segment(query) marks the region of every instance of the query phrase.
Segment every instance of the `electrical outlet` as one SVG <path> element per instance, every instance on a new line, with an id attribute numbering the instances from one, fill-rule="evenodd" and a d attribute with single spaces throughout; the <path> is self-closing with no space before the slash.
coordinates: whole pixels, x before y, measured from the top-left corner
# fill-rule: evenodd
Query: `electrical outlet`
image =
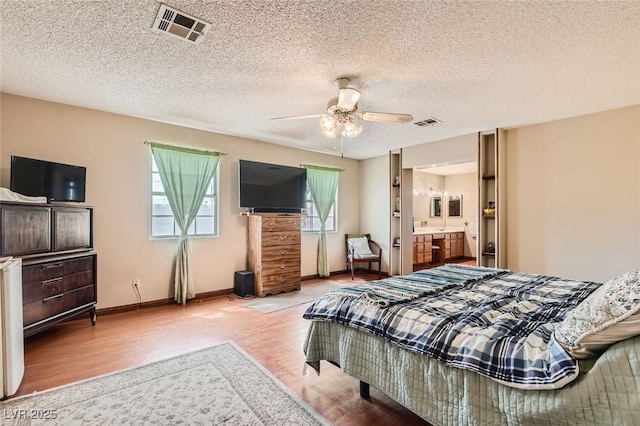
<path id="1" fill-rule="evenodd" d="M 132 281 L 132 286 L 135 290 L 136 288 L 139 289 L 140 287 L 140 279 L 138 278 L 134 278 Z"/>

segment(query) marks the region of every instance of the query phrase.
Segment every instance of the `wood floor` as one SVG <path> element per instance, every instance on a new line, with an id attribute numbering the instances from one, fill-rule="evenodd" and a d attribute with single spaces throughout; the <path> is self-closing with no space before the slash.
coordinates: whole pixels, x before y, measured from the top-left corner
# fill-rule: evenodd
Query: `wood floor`
<path id="1" fill-rule="evenodd" d="M 97 326 L 91 327 L 88 317 L 60 325 L 27 339 L 25 347 L 25 376 L 16 396 L 39 391 L 147 363 L 226 341 L 234 341 L 294 392 L 300 396 L 329 421 L 336 425 L 423 425 L 427 423 L 377 390 L 371 387 L 371 400 L 359 398 L 359 382 L 324 361 L 320 377 L 311 369 L 303 376 L 303 356 L 302 347 L 309 323 L 301 317 L 308 303 L 268 314 L 243 306 L 247 301 L 239 298 L 221 297 L 185 305 L 172 305 L 98 317 Z M 357 273 L 355 282 L 377 278 L 377 274 Z M 317 286 L 327 280 L 303 281 L 303 287 Z M 330 278 L 351 282 L 347 275 Z"/>

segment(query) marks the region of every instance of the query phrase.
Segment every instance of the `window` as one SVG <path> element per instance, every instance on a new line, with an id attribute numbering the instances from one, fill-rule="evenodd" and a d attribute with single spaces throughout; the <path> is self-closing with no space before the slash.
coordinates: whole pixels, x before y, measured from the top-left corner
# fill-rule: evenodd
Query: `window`
<path id="1" fill-rule="evenodd" d="M 174 218 L 160 178 L 160 174 L 152 155 L 152 191 L 151 226 L 151 237 L 168 238 L 179 237 L 180 231 Z M 189 236 L 217 236 L 217 169 L 207 190 L 205 197 L 194 221 L 188 229 Z"/>
<path id="2" fill-rule="evenodd" d="M 306 196 L 307 214 L 303 221 L 302 232 L 319 232 L 321 224 L 317 211 L 311 197 L 311 193 L 309 187 L 307 186 Z M 327 218 L 325 225 L 325 230 L 328 232 L 333 232 L 337 231 L 337 202 L 338 196 L 336 191 L 336 198 L 331 208 L 331 210 Z"/>

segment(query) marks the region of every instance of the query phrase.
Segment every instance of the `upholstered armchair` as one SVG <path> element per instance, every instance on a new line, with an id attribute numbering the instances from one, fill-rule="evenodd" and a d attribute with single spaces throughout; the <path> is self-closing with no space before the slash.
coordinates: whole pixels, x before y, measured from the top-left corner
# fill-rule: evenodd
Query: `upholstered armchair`
<path id="1" fill-rule="evenodd" d="M 360 263 L 368 263 L 368 272 L 371 272 L 371 263 L 378 263 L 378 269 L 379 279 L 381 279 L 381 266 L 382 250 L 379 244 L 371 240 L 370 234 L 346 234 L 345 238 L 347 258 L 347 272 L 351 272 L 352 279 L 354 278 L 355 264 Z"/>

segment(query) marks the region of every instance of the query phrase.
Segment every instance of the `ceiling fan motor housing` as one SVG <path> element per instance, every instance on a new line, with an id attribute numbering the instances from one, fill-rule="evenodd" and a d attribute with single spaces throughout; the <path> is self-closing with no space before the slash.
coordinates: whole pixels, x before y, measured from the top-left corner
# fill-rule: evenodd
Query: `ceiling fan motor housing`
<path id="1" fill-rule="evenodd" d="M 347 109 L 341 108 L 338 104 L 338 97 L 334 97 L 329 100 L 327 104 L 327 111 L 329 114 L 336 115 L 347 114 L 356 112 L 358 108 L 357 109 L 357 104 L 354 105 L 352 109 Z"/>

